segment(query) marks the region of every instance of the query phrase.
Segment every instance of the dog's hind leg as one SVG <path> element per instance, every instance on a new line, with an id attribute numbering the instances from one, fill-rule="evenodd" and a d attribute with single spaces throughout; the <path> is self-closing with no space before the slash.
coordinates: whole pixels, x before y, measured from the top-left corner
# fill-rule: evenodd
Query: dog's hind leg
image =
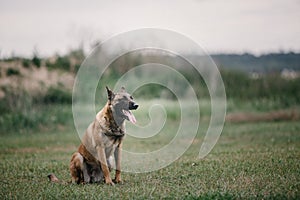
<path id="1" fill-rule="evenodd" d="M 84 183 L 90 183 L 91 179 L 91 177 L 88 170 L 90 170 L 88 168 L 88 164 L 85 162 L 83 162 L 83 166 L 82 171 L 83 173 Z"/>
<path id="2" fill-rule="evenodd" d="M 75 152 L 72 156 L 70 164 L 70 171 L 72 179 L 72 183 L 76 183 L 79 184 L 84 181 L 84 173 L 83 175 L 84 169 L 84 159 L 82 155 L 78 152 Z"/>
<path id="3" fill-rule="evenodd" d="M 91 176 L 92 182 L 98 183 L 103 181 L 104 180 L 104 176 L 102 171 L 100 167 L 101 166 L 93 166 L 93 168 L 91 170 Z"/>

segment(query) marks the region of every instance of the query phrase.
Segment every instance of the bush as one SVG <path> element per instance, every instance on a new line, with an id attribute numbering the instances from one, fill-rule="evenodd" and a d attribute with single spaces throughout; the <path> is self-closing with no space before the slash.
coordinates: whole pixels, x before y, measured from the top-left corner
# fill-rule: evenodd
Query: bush
<path id="1" fill-rule="evenodd" d="M 281 103 L 281 105 L 285 107 L 293 105 L 300 103 L 300 78 L 292 80 L 288 80 L 284 79 L 278 74 L 265 74 L 260 77 L 256 79 L 250 78 L 246 73 L 242 72 L 232 71 L 228 71 L 222 70 L 221 73 L 224 83 L 226 91 L 227 98 L 231 99 L 235 99 L 245 101 L 266 99 Z"/>
<path id="2" fill-rule="evenodd" d="M 5 94 L 4 99 L 3 97 L 0 101 L 0 113 L 13 112 L 26 112 L 30 110 L 31 109 L 32 101 L 32 97 L 25 91 L 23 89 L 10 86 L 5 86 L 7 87 L 1 87 L 2 90 Z"/>
<path id="3" fill-rule="evenodd" d="M 66 105 L 34 105 L 28 112 L 20 111 L 17 112 L 3 113 L 0 116 L 0 135 L 11 133 L 27 133 L 38 130 L 43 129 L 52 130 L 56 130 L 60 126 L 71 126 L 72 120 L 72 114 L 71 107 Z"/>
<path id="4" fill-rule="evenodd" d="M 23 67 L 28 68 L 30 67 L 31 61 L 28 59 L 23 59 L 22 64 Z"/>
<path id="5" fill-rule="evenodd" d="M 7 76 L 20 75 L 20 73 L 18 69 L 8 68 L 6 72 L 6 74 Z"/>
<path id="6" fill-rule="evenodd" d="M 35 66 L 39 68 L 41 65 L 41 59 L 37 56 L 36 55 L 32 58 L 32 62 Z"/>
<path id="7" fill-rule="evenodd" d="M 70 71 L 70 62 L 68 58 L 66 57 L 58 57 L 57 62 L 56 60 L 56 64 L 57 68 L 60 68 L 68 71 L 69 69 Z"/>
<path id="8" fill-rule="evenodd" d="M 6 103 L 5 99 L 0 99 L 0 112 L 1 114 L 8 113 L 10 110 L 8 106 L 7 105 L 7 101 Z"/>
<path id="9" fill-rule="evenodd" d="M 58 103 L 64 104 L 68 104 L 72 103 L 72 97 L 71 93 L 62 89 L 53 87 L 50 87 L 47 92 L 43 99 L 43 103 L 51 104 Z"/>
<path id="10" fill-rule="evenodd" d="M 52 63 L 46 62 L 46 66 L 50 69 L 60 69 L 68 71 L 70 70 L 70 64 L 71 66 L 69 58 L 65 56 L 63 57 L 59 56 L 55 62 L 56 63 Z"/>
<path id="11" fill-rule="evenodd" d="M 72 122 L 72 117 L 71 106 L 66 104 L 62 105 L 61 103 L 70 103 L 72 98 L 70 93 L 56 88 L 50 88 L 45 96 L 41 97 L 33 97 L 21 88 L 3 87 L 1 88 L 5 93 L 5 97 L 0 100 L 0 135 L 6 133 L 25 133 L 34 130 L 38 130 L 41 128 L 45 128 L 56 129 L 60 125 L 66 125 Z M 53 103 L 47 105 L 42 101 Z M 58 103 L 60 104 L 53 104 Z"/>

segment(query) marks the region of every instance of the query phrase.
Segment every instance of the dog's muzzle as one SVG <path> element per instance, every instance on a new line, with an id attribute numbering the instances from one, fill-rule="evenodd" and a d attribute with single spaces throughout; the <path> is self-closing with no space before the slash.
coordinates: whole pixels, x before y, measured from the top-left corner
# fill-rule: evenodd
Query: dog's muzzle
<path id="1" fill-rule="evenodd" d="M 139 105 L 133 102 L 130 102 L 129 106 L 129 110 L 136 110 L 139 106 Z"/>

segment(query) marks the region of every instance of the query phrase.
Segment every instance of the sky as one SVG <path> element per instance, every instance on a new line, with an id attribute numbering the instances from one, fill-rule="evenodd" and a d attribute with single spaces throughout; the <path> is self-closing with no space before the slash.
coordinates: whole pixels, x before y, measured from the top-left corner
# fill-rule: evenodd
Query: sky
<path id="1" fill-rule="evenodd" d="M 258 55 L 271 52 L 288 51 L 300 52 L 300 0 L 178 0 L 156 0 L 150 1 L 136 0 L 112 1 L 96 0 L 83 1 L 79 0 L 54 0 L 50 1 L 32 0 L 0 0 L 0 57 L 7 57 L 12 55 L 30 57 L 36 52 L 41 56 L 50 56 L 56 53 L 64 54 L 70 50 L 79 47 L 81 43 L 86 51 L 90 50 L 93 43 L 97 41 L 104 41 L 117 34 L 132 30 L 143 28 L 156 28 L 172 30 L 188 37 L 196 42 L 209 53 L 252 53 Z"/>

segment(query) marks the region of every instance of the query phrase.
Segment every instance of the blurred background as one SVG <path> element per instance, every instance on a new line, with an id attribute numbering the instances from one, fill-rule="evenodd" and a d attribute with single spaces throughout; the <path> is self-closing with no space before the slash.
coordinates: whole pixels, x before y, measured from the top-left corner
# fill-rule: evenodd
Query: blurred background
<path id="1" fill-rule="evenodd" d="M 246 1 L 231 0 L 227 1 L 213 0 L 164 1 L 144 2 L 136 0 L 130 0 L 122 3 L 115 1 L 91 1 L 85 2 L 77 0 L 49 1 L 27 0 L 23 1 L 9 0 L 0 0 L 0 133 L 19 132 L 23 133 L 33 130 L 63 129 L 73 126 L 71 109 L 73 85 L 76 73 L 84 59 L 95 46 L 117 34 L 136 29 L 149 27 L 173 30 L 187 36 L 202 46 L 212 58 L 219 68 L 225 85 L 228 103 L 226 120 L 231 122 L 260 121 L 299 120 L 300 91 L 300 28 L 299 24 L 300 14 L 300 2 L 296 0 L 286 0 Z M 156 60 L 155 53 L 141 54 L 137 52 L 119 57 L 111 66 L 104 79 L 100 84 L 113 85 L 122 74 L 137 65 Z M 171 93 L 166 95 L 166 88 L 148 85 L 137 91 L 134 95 L 139 98 L 149 98 L 149 94 L 154 98 L 174 99 Z M 186 77 L 197 91 L 197 95 L 203 99 L 209 99 L 209 95 L 201 77 L 195 77 L 192 70 L 186 70 L 183 62 L 181 72 Z M 171 58 L 165 55 L 166 62 Z"/>
<path id="2" fill-rule="evenodd" d="M 135 0 L 117 1 L 91 0 L 87 1 L 73 0 L 0 0 L 0 172 L 0 199 L 80 199 L 87 197 L 91 199 L 243 199 L 300 199 L 299 177 L 300 130 L 300 0 L 253 0 L 249 1 L 233 0 L 165 0 L 147 1 Z M 211 107 L 210 96 L 203 79 L 183 57 L 188 56 L 200 61 L 203 57 L 180 46 L 182 55 L 176 56 L 171 52 L 148 49 L 130 52 L 116 58 L 106 70 L 98 85 L 94 105 L 82 106 L 82 118 L 89 123 L 94 116 L 85 117 L 88 109 L 99 111 L 106 101 L 105 85 L 113 88 L 122 75 L 137 66 L 147 63 L 160 63 L 174 68 L 190 82 L 199 100 L 200 118 L 194 116 L 199 113 L 190 98 L 184 99 L 184 105 L 178 103 L 176 95 L 166 87 L 155 84 L 148 84 L 139 88 L 132 94 L 140 106 L 134 113 L 138 126 L 126 123 L 127 135 L 122 149 L 136 153 L 154 153 L 159 158 L 148 163 L 146 155 L 142 160 L 128 161 L 133 166 L 151 167 L 157 164 L 164 164 L 169 157 L 157 151 L 172 143 L 171 155 L 180 149 L 178 143 L 188 147 L 183 155 L 166 168 L 149 173 L 121 173 L 125 184 L 112 188 L 94 184 L 81 186 L 48 183 L 47 174 L 53 172 L 62 180 L 70 181 L 69 161 L 73 152 L 78 148 L 80 141 L 75 129 L 72 110 L 72 95 L 75 78 L 81 64 L 97 45 L 121 33 L 142 28 L 167 29 L 181 34 L 198 43 L 216 63 L 225 85 L 227 104 L 226 120 L 220 138 L 214 126 L 207 141 L 202 142 L 211 121 Z M 191 91 L 183 84 L 178 84 L 179 77 L 169 75 L 165 79 L 158 69 L 157 77 L 167 81 L 167 86 L 182 91 L 184 97 L 191 97 Z M 203 159 L 198 159 L 201 144 L 213 144 L 217 142 L 212 151 Z M 181 126 L 181 121 L 187 122 L 184 127 L 184 137 L 178 137 L 177 132 Z M 155 44 L 165 44 L 158 38 Z M 136 41 L 150 39 L 137 37 Z M 191 138 L 197 127 L 197 135 Z M 123 154 L 123 162 L 128 158 Z M 122 170 L 127 166 L 122 163 Z M 183 115 L 182 109 L 187 113 Z"/>

